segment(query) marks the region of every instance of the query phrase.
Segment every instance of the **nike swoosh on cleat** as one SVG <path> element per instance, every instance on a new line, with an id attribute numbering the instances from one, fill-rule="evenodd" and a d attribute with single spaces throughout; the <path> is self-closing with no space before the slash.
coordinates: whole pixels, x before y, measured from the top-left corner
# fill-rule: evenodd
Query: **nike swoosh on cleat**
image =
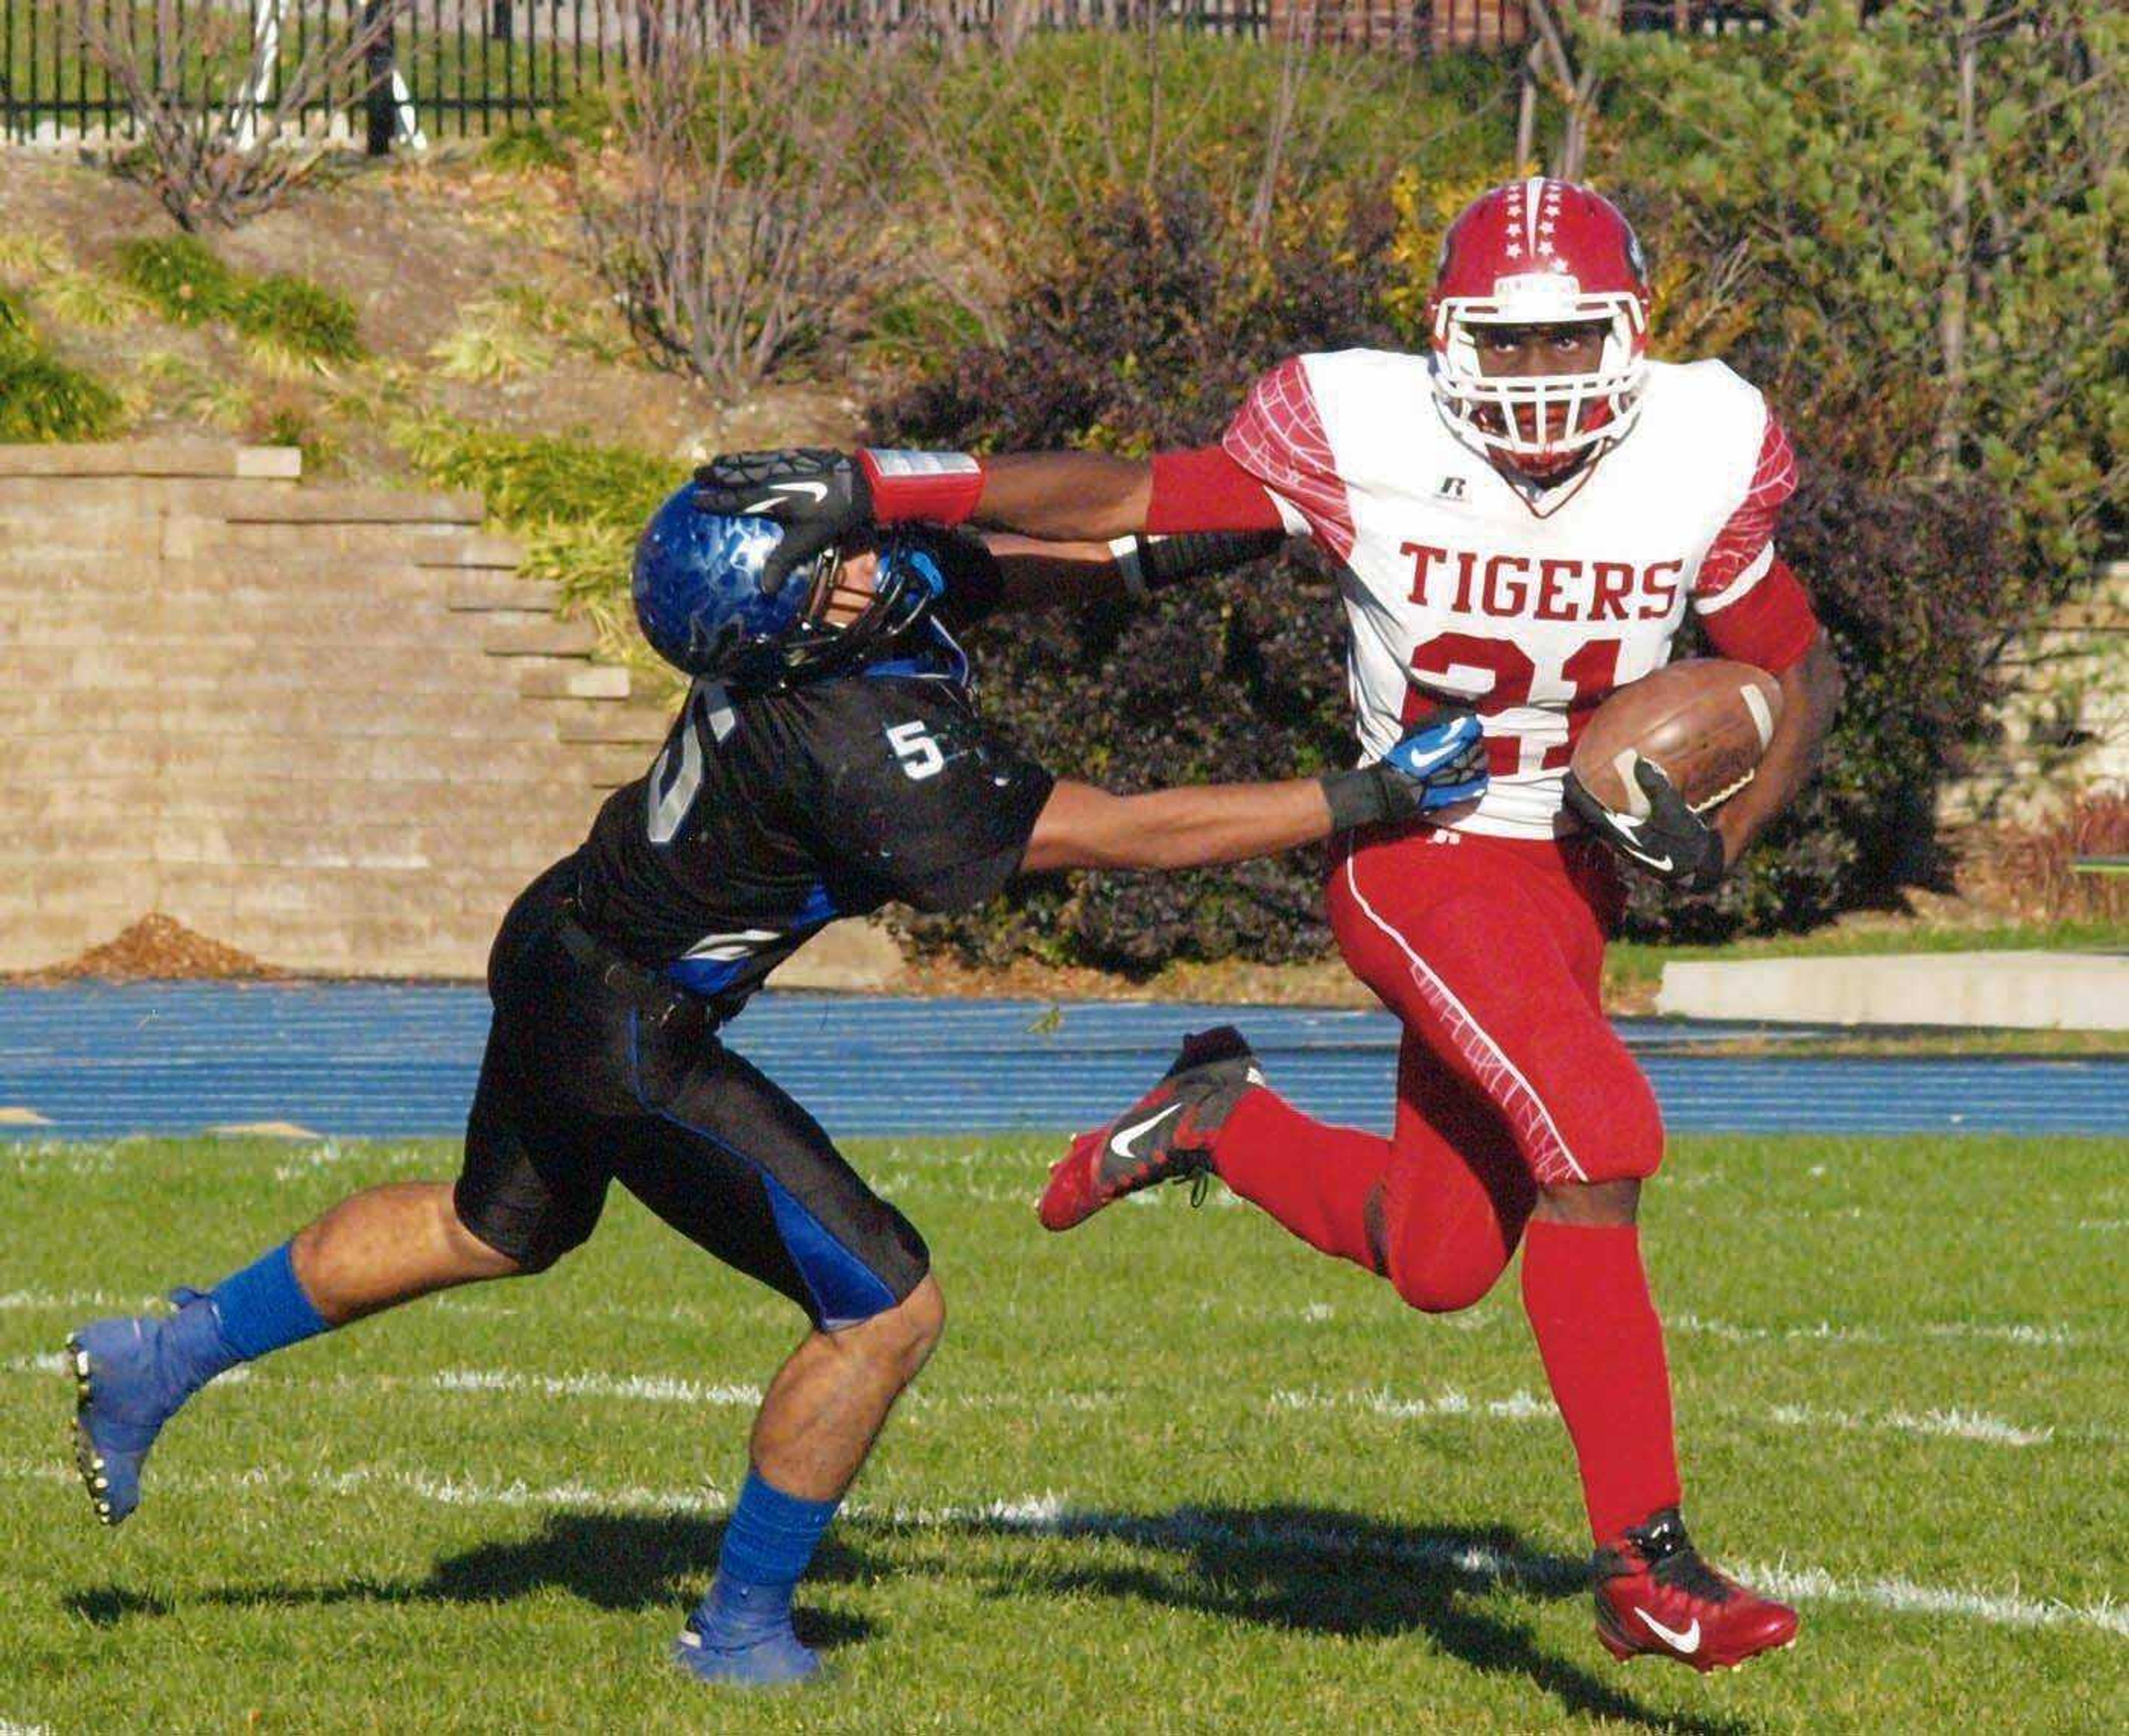
<path id="1" fill-rule="evenodd" d="M 1169 1116 L 1179 1112 L 1183 1106 L 1171 1103 L 1145 1120 L 1120 1131 L 1111 1139 L 1110 1147 L 1115 1153 L 1128 1161 L 1138 1161 L 1138 1153 L 1133 1149 L 1134 1143 Z"/>
<path id="2" fill-rule="evenodd" d="M 1671 1630 L 1644 1610 L 1636 1605 L 1636 1613 L 1651 1631 L 1682 1655 L 1690 1655 L 1698 1650 L 1701 1635 L 1700 1625 L 1696 1617 L 1683 1631 Z"/>

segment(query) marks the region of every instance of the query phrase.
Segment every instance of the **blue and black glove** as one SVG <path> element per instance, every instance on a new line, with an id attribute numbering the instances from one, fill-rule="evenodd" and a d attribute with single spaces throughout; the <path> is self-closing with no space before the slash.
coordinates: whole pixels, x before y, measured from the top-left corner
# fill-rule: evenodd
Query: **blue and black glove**
<path id="1" fill-rule="evenodd" d="M 1331 811 L 1334 830 L 1407 820 L 1481 797 L 1489 786 L 1486 746 L 1480 720 L 1468 707 L 1441 707 L 1393 746 L 1380 760 L 1355 769 L 1326 775 L 1321 780 Z"/>

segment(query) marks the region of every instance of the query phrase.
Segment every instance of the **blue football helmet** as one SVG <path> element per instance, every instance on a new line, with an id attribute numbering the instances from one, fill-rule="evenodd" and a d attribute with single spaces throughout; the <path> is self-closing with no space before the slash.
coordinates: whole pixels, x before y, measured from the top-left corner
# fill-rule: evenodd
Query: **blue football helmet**
<path id="1" fill-rule="evenodd" d="M 784 531 L 770 518 L 709 514 L 693 507 L 692 483 L 674 492 L 653 516 L 638 542 L 632 568 L 632 592 L 639 624 L 652 648 L 683 672 L 760 690 L 845 670 L 863 663 L 922 621 L 946 588 L 941 567 L 917 534 L 891 532 L 876 545 L 879 563 L 873 587 L 858 617 L 837 626 L 822 618 L 837 596 L 837 579 L 848 545 L 831 545 L 793 572 L 773 594 L 762 585 L 764 570 Z"/>

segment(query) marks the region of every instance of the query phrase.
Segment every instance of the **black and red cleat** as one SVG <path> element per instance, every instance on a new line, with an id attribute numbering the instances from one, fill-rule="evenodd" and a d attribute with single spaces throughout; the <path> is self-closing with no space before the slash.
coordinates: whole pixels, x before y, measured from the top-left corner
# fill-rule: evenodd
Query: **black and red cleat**
<path id="1" fill-rule="evenodd" d="M 1042 1225 L 1054 1232 L 1070 1229 L 1121 1196 L 1164 1182 L 1201 1178 L 1212 1172 L 1212 1147 L 1219 1129 L 1245 1093 L 1266 1083 L 1245 1039 L 1231 1025 L 1186 1037 L 1175 1062 L 1156 1086 L 1112 1123 L 1074 1139 L 1066 1156 L 1055 1166 L 1036 1210 Z"/>
<path id="2" fill-rule="evenodd" d="M 1731 1667 L 1794 1641 L 1799 1621 L 1793 1608 L 1760 1596 L 1708 1565 L 1692 1545 L 1676 1508 L 1667 1508 L 1595 1553 L 1596 1627 L 1600 1643 L 1622 1662 L 1641 1655 L 1669 1658 L 1703 1672 Z"/>

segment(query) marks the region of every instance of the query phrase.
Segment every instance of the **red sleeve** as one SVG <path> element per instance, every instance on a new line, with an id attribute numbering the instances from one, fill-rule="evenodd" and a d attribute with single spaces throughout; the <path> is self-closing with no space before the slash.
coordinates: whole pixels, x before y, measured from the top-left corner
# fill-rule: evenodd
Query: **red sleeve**
<path id="1" fill-rule="evenodd" d="M 1150 535 L 1284 530 L 1283 516 L 1265 485 L 1217 446 L 1155 454 L 1151 460 L 1152 481 L 1145 528 Z"/>
<path id="2" fill-rule="evenodd" d="M 1289 358 L 1260 378 L 1222 437 L 1222 446 L 1231 459 L 1290 506 L 1307 521 L 1314 540 L 1341 561 L 1350 559 L 1355 537 L 1351 504 L 1302 358 Z"/>
<path id="3" fill-rule="evenodd" d="M 1779 420 L 1769 411 L 1752 478 L 1741 502 L 1711 543 L 1694 582 L 1693 600 L 1703 608 L 1720 607 L 1724 597 L 1771 547 L 1775 526 L 1782 507 L 1796 490 L 1798 477 L 1793 452 Z"/>
<path id="4" fill-rule="evenodd" d="M 1770 550 L 1767 568 L 1757 578 L 1739 590 L 1719 608 L 1702 612 L 1702 624 L 1709 642 L 1720 656 L 1750 663 L 1777 675 L 1802 659 L 1821 629 L 1801 583 L 1787 564 Z"/>
<path id="5" fill-rule="evenodd" d="M 1694 581 L 1693 601 L 1710 642 L 1718 654 L 1778 674 L 1803 657 L 1820 627 L 1800 583 L 1774 549 L 1774 533 L 1782 507 L 1797 489 L 1798 473 L 1793 451 L 1779 421 L 1769 410 L 1752 476 L 1742 498 L 1710 545 Z"/>

